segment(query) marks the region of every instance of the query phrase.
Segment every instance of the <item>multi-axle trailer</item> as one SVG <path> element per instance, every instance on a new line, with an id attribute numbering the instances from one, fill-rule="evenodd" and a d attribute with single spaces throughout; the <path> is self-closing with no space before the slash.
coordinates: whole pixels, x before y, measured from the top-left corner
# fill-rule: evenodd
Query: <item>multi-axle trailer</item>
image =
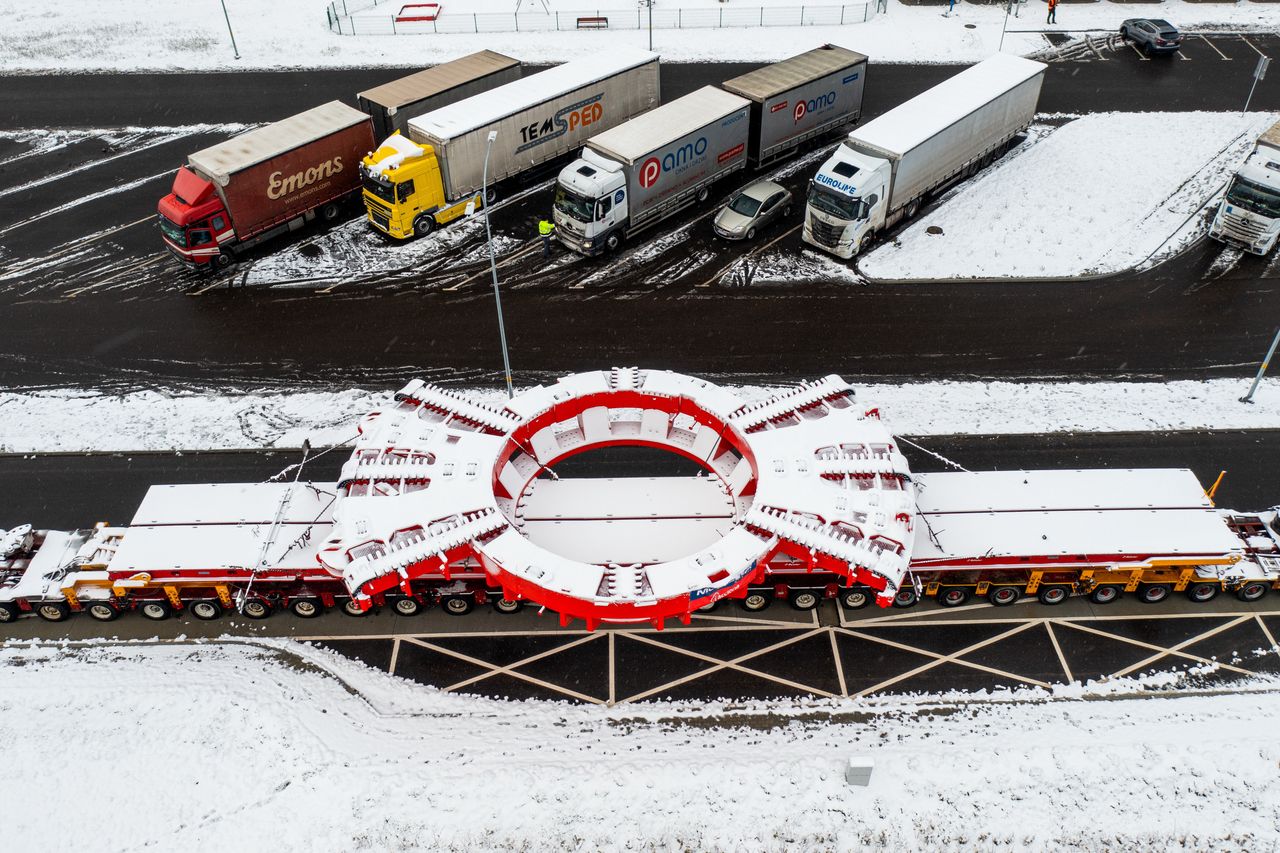
<path id="1" fill-rule="evenodd" d="M 153 620 L 184 612 L 202 620 L 234 611 L 258 619 L 283 609 L 308 618 L 335 606 L 356 617 L 384 605 L 407 617 L 435 603 L 456 616 L 486 603 L 505 613 L 529 604 L 557 611 L 562 621 L 663 623 L 732 599 L 753 612 L 780 598 L 803 610 L 835 597 L 846 607 L 911 606 L 925 596 L 952 607 L 978 597 L 1002 607 L 1029 595 L 1050 606 L 1078 594 L 1104 605 L 1128 593 L 1153 604 L 1180 592 L 1199 603 L 1225 591 L 1251 602 L 1280 587 L 1280 536 L 1276 511 L 1241 513 L 1216 509 L 1190 470 L 1117 470 L 912 473 L 876 409 L 859 404 L 851 386 L 834 376 L 752 404 L 729 391 L 678 373 L 629 369 L 574 375 L 492 406 L 416 381 L 399 392 L 394 405 L 365 416 L 356 446 L 338 481 L 152 487 L 129 525 L 66 532 L 17 527 L 0 540 L 0 622 L 31 612 L 55 622 L 81 611 L 105 621 L 132 609 Z M 706 473 L 693 477 L 558 480 L 553 466 L 569 456 L 616 444 L 661 448 L 698 462 Z"/>

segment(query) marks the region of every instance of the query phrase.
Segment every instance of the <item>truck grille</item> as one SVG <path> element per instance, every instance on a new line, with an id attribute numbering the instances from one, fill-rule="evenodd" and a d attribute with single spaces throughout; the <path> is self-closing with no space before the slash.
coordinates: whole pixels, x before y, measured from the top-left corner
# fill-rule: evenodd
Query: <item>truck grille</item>
<path id="1" fill-rule="evenodd" d="M 811 214 L 810 219 L 811 233 L 815 240 L 824 246 L 835 247 L 843 235 L 844 230 L 843 226 L 833 226 L 822 221 L 816 216 Z"/>
<path id="2" fill-rule="evenodd" d="M 1263 235 L 1264 225 L 1234 214 L 1226 213 L 1222 218 L 1221 223 L 1224 231 L 1231 236 L 1248 242 L 1252 242 Z"/>
<path id="3" fill-rule="evenodd" d="M 372 221 L 376 226 L 385 231 L 389 230 L 389 210 L 366 199 L 366 208 Z"/>

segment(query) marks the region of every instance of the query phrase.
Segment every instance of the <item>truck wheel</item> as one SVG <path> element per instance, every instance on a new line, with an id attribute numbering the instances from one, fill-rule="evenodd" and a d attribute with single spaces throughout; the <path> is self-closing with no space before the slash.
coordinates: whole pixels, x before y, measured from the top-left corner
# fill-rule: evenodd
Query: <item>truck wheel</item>
<path id="1" fill-rule="evenodd" d="M 493 603 L 494 608 L 498 613 L 510 615 L 518 612 L 523 608 L 523 603 L 519 600 L 514 600 L 503 597 L 495 597 Z"/>
<path id="2" fill-rule="evenodd" d="M 1162 602 L 1168 598 L 1171 593 L 1172 589 L 1171 585 L 1165 584 L 1140 584 L 1138 592 L 1139 599 L 1144 603 L 1153 604 Z"/>
<path id="3" fill-rule="evenodd" d="M 223 609 L 221 605 L 217 600 L 211 599 L 201 599 L 190 604 L 188 608 L 190 613 L 197 619 L 204 621 L 212 621 L 218 619 L 223 614 Z"/>
<path id="4" fill-rule="evenodd" d="M 459 616 L 467 614 L 473 609 L 473 599 L 469 596 L 448 596 L 442 602 L 445 612 L 451 615 Z"/>
<path id="5" fill-rule="evenodd" d="M 422 610 L 422 606 L 417 599 L 410 597 L 400 597 L 393 600 L 393 609 L 397 615 L 401 616 L 410 617 L 419 614 Z"/>
<path id="6" fill-rule="evenodd" d="M 234 258 L 226 252 L 220 252 L 214 259 L 214 264 L 217 269 L 221 270 L 230 267 L 234 262 Z"/>
<path id="7" fill-rule="evenodd" d="M 1216 598 L 1221 589 L 1220 583 L 1195 583 L 1188 586 L 1186 590 L 1186 594 L 1190 600 L 1196 603 L 1204 603 Z"/>
<path id="8" fill-rule="evenodd" d="M 1255 602 L 1263 598 L 1267 593 L 1269 589 L 1269 585 L 1265 582 L 1261 581 L 1250 581 L 1241 586 L 1236 593 L 1238 599 L 1244 602 Z"/>
<path id="9" fill-rule="evenodd" d="M 907 586 L 899 589 L 895 595 L 893 601 L 893 606 L 899 608 L 908 608 L 914 606 L 918 601 L 919 597 L 914 586 Z"/>
<path id="10" fill-rule="evenodd" d="M 414 232 L 416 237 L 424 237 L 430 234 L 434 230 L 436 223 L 433 216 L 425 214 L 418 217 L 414 223 Z"/>
<path id="11" fill-rule="evenodd" d="M 1071 587 L 1060 585 L 1042 586 L 1037 595 L 1038 599 L 1042 604 L 1051 606 L 1060 604 L 1064 602 L 1070 597 L 1071 591 Z"/>
<path id="12" fill-rule="evenodd" d="M 1121 597 L 1123 590 L 1121 586 L 1110 584 L 1105 584 L 1096 587 L 1089 595 L 1091 601 L 1095 604 L 1103 605 L 1110 604 L 1116 601 Z"/>
<path id="13" fill-rule="evenodd" d="M 338 219 L 340 212 L 339 206 L 335 203 L 330 203 L 323 206 L 320 214 L 323 221 L 329 223 L 333 222 Z"/>
<path id="14" fill-rule="evenodd" d="M 918 212 L 920 207 L 920 199 L 916 199 L 908 204 L 905 214 L 905 218 L 910 219 L 914 218 Z"/>
<path id="15" fill-rule="evenodd" d="M 273 612 L 270 604 L 262 598 L 251 598 L 244 601 L 240 610 L 241 614 L 250 619 L 260 620 L 268 618 Z"/>
<path id="16" fill-rule="evenodd" d="M 955 586 L 943 587 L 936 593 L 936 599 L 939 605 L 945 607 L 956 607 L 961 606 L 968 602 L 971 593 L 969 589 L 965 587 Z"/>
<path id="17" fill-rule="evenodd" d="M 323 611 L 323 607 L 318 599 L 308 597 L 296 599 L 290 604 L 290 610 L 297 616 L 301 618 L 314 618 L 319 616 Z"/>
<path id="18" fill-rule="evenodd" d="M 341 606 L 343 613 L 354 618 L 359 618 L 367 616 L 370 611 L 360 609 L 358 605 L 354 599 L 347 599 Z"/>
<path id="19" fill-rule="evenodd" d="M 498 198 L 498 195 L 496 189 L 492 187 L 488 187 L 484 194 L 484 206 L 491 206 L 495 204 Z"/>
<path id="20" fill-rule="evenodd" d="M 1018 586 L 993 586 L 988 593 L 988 600 L 994 606 L 1000 607 L 1014 605 L 1021 597 L 1022 591 Z"/>
<path id="21" fill-rule="evenodd" d="M 709 189 L 705 186 L 698 190 L 696 195 L 696 199 L 699 204 L 705 203 L 709 197 Z"/>
<path id="22" fill-rule="evenodd" d="M 614 231 L 605 238 L 605 249 L 609 252 L 616 252 L 621 248 L 622 242 L 622 238 L 620 234 Z"/>
<path id="23" fill-rule="evenodd" d="M 156 621 L 160 621 L 168 619 L 173 612 L 167 601 L 161 600 L 149 600 L 143 602 L 138 609 L 143 617 Z"/>
<path id="24" fill-rule="evenodd" d="M 65 602 L 46 602 L 37 606 L 36 612 L 39 617 L 50 622 L 59 622 L 64 621 L 70 618 L 72 612 L 69 604 Z"/>
<path id="25" fill-rule="evenodd" d="M 773 597 L 767 592 L 759 591 L 749 592 L 741 601 L 741 605 L 742 609 L 748 612 L 760 612 L 768 608 Z"/>
<path id="26" fill-rule="evenodd" d="M 20 610 L 17 604 L 13 602 L 0 602 L 0 623 L 8 623 L 18 621 Z"/>
<path id="27" fill-rule="evenodd" d="M 803 611 L 814 610 L 821 602 L 821 598 L 818 594 L 808 590 L 804 590 L 795 593 L 789 597 L 789 602 L 793 609 Z"/>
<path id="28" fill-rule="evenodd" d="M 89 615 L 96 620 L 106 622 L 116 619 L 120 614 L 119 608 L 111 602 L 99 601 L 91 604 L 85 608 Z"/>
<path id="29" fill-rule="evenodd" d="M 872 597 L 865 588 L 858 587 L 845 591 L 842 595 L 841 600 L 845 608 L 850 609 L 859 609 L 867 607 L 872 602 Z"/>

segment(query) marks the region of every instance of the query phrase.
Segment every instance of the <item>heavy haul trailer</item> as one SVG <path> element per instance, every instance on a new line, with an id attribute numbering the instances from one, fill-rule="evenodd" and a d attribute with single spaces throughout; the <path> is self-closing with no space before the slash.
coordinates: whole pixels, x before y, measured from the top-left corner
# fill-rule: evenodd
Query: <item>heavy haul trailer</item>
<path id="1" fill-rule="evenodd" d="M 1028 594 L 1055 605 L 1077 592 L 1105 604 L 1129 590 L 1152 604 L 1179 590 L 1202 602 L 1227 589 L 1249 602 L 1280 586 L 1278 514 L 1216 511 L 1189 471 L 1055 471 L 912 474 L 875 408 L 859 402 L 849 384 L 833 376 L 751 404 L 702 380 L 666 372 L 628 369 L 573 375 L 496 405 L 473 402 L 447 390 L 414 381 L 398 394 L 395 404 L 365 416 L 355 450 L 336 483 L 167 486 L 151 490 L 130 525 L 69 533 L 15 528 L 0 541 L 0 620 L 31 611 L 56 622 L 80 610 L 106 620 L 132 608 L 156 620 L 188 608 L 196 618 L 212 619 L 233 607 L 253 619 L 287 608 L 303 618 L 336 606 L 355 616 L 382 605 L 408 616 L 435 602 L 456 615 L 489 601 L 505 613 L 532 602 L 560 613 L 561 621 L 663 623 L 735 598 L 752 611 L 782 597 L 801 610 L 838 595 L 847 607 L 910 605 L 926 595 L 952 607 L 977 594 L 1004 606 Z M 557 481 L 539 475 L 566 457 L 615 444 L 661 448 L 702 464 L 706 477 Z"/>
<path id="2" fill-rule="evenodd" d="M 407 135 L 409 119 L 462 100 L 479 93 L 521 79 L 521 65 L 518 60 L 489 50 L 483 50 L 386 83 L 357 94 L 357 102 L 361 110 L 370 115 L 374 123 L 375 138 L 380 141 L 397 132 Z"/>

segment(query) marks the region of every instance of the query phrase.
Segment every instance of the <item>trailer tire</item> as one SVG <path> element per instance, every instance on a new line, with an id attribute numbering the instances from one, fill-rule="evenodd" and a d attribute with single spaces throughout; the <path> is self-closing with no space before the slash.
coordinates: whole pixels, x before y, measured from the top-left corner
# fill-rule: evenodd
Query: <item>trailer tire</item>
<path id="1" fill-rule="evenodd" d="M 247 618 L 257 620 L 262 620 L 271 616 L 273 611 L 271 604 L 262 598 L 253 597 L 245 600 L 238 611 Z"/>
<path id="2" fill-rule="evenodd" d="M 1096 587 L 1090 592 L 1089 596 L 1092 603 L 1099 605 L 1105 605 L 1113 603 L 1122 597 L 1123 589 L 1119 585 L 1109 584 L 1104 584 Z"/>
<path id="3" fill-rule="evenodd" d="M 990 604 L 997 607 L 1011 606 L 1020 600 L 1022 596 L 1022 590 L 1016 586 L 1003 585 L 992 587 L 989 591 L 987 597 Z"/>
<path id="4" fill-rule="evenodd" d="M 791 607 L 796 610 L 803 611 L 809 611 L 818 607 L 822 600 L 821 595 L 810 590 L 802 590 L 788 596 L 788 600 Z"/>
<path id="5" fill-rule="evenodd" d="M 856 587 L 842 592 L 841 601 L 845 608 L 854 610 L 864 608 L 870 605 L 873 597 L 866 588 L 860 587 Z"/>
<path id="6" fill-rule="evenodd" d="M 709 188 L 705 186 L 697 190 L 696 197 L 697 203 L 702 204 L 708 200 L 709 196 Z"/>
<path id="7" fill-rule="evenodd" d="M 605 250 L 610 253 L 618 252 L 622 245 L 622 237 L 616 230 L 605 237 L 604 244 Z"/>
<path id="8" fill-rule="evenodd" d="M 474 606 L 474 600 L 469 596 L 455 596 L 446 596 L 442 601 L 442 605 L 445 612 L 450 615 L 457 616 L 461 616 L 470 613 Z"/>
<path id="9" fill-rule="evenodd" d="M 965 604 L 970 600 L 971 592 L 967 587 L 957 586 L 944 586 L 939 588 L 935 596 L 938 604 L 943 607 L 958 607 Z"/>
<path id="10" fill-rule="evenodd" d="M 919 596 L 916 590 L 913 586 L 907 586 L 899 589 L 895 595 L 893 601 L 893 607 L 900 608 L 908 608 L 917 604 L 919 600 Z"/>
<path id="11" fill-rule="evenodd" d="M 408 596 L 398 597 L 392 600 L 392 608 L 397 616 L 410 617 L 415 616 L 421 613 L 423 609 L 421 602 L 415 598 Z"/>
<path id="12" fill-rule="evenodd" d="M 46 621 L 53 622 L 60 622 L 65 621 L 70 618 L 72 611 L 70 605 L 66 602 L 47 602 L 39 604 L 35 609 L 38 616 Z"/>
<path id="13" fill-rule="evenodd" d="M 723 600 L 724 599 L 717 599 L 706 603 L 696 608 L 696 612 L 710 612 L 715 610 L 719 607 Z"/>
<path id="14" fill-rule="evenodd" d="M 290 607 L 291 612 L 297 617 L 307 619 L 319 617 L 323 612 L 323 606 L 318 599 L 309 597 L 295 599 L 291 602 Z"/>
<path id="15" fill-rule="evenodd" d="M 1249 603 L 1255 602 L 1265 597 L 1269 590 L 1269 586 L 1266 582 L 1260 581 L 1250 581 L 1244 583 L 1236 592 L 1237 598 L 1241 601 Z"/>
<path id="16" fill-rule="evenodd" d="M 1221 590 L 1220 584 L 1214 583 L 1205 582 L 1190 584 L 1186 590 L 1186 595 L 1192 602 L 1199 603 L 1205 603 L 1216 598 Z"/>
<path id="17" fill-rule="evenodd" d="M 354 599 L 348 598 L 341 606 L 343 613 L 348 616 L 354 618 L 362 618 L 368 615 L 370 611 L 366 610 L 361 610 Z"/>
<path id="18" fill-rule="evenodd" d="M 921 204 L 920 199 L 918 198 L 908 203 L 904 216 L 907 219 L 913 219 L 919 211 Z"/>
<path id="19" fill-rule="evenodd" d="M 214 599 L 199 599 L 188 605 L 188 610 L 194 618 L 203 621 L 214 621 L 220 618 L 223 614 L 223 608 L 220 602 Z"/>
<path id="20" fill-rule="evenodd" d="M 742 609 L 748 612 L 760 612 L 768 608 L 772 601 L 772 595 L 764 591 L 748 591 L 747 595 L 741 600 L 740 605 Z"/>
<path id="21" fill-rule="evenodd" d="M 503 597 L 495 597 L 493 603 L 493 607 L 496 612 L 507 615 L 517 613 L 523 608 L 523 603 L 519 600 L 514 600 Z"/>
<path id="22" fill-rule="evenodd" d="M 91 617 L 99 621 L 106 622 L 112 621 L 119 617 L 121 611 L 114 603 L 107 601 L 96 601 L 87 605 L 84 609 Z"/>
<path id="23" fill-rule="evenodd" d="M 17 621 L 21 612 L 19 606 L 14 602 L 0 602 L 0 623 L 8 623 Z"/>
<path id="24" fill-rule="evenodd" d="M 321 219 L 327 223 L 331 223 L 337 220 L 340 213 L 340 209 L 337 203 L 332 202 L 325 205 L 321 208 L 320 215 Z"/>
<path id="25" fill-rule="evenodd" d="M 1071 596 L 1071 587 L 1063 585 L 1047 585 L 1040 588 L 1037 594 L 1038 599 L 1041 604 L 1052 606 L 1058 605 L 1066 601 Z"/>
<path id="26" fill-rule="evenodd" d="M 484 194 L 483 201 L 484 206 L 491 206 L 495 204 L 498 198 L 498 193 L 494 187 L 490 186 L 486 190 Z"/>
<path id="27" fill-rule="evenodd" d="M 1162 602 L 1169 598 L 1172 591 L 1172 585 L 1168 584 L 1144 584 L 1139 584 L 1138 593 L 1138 597 L 1140 601 L 1146 604 L 1154 604 Z"/>
<path id="28" fill-rule="evenodd" d="M 144 600 L 138 607 L 138 611 L 144 617 L 156 621 L 160 621 L 167 620 L 172 614 L 172 608 L 166 600 L 153 599 L 151 600 Z"/>
<path id="29" fill-rule="evenodd" d="M 436 228 L 436 222 L 433 216 L 429 214 L 421 214 L 414 222 L 414 236 L 420 238 L 429 235 Z"/>

